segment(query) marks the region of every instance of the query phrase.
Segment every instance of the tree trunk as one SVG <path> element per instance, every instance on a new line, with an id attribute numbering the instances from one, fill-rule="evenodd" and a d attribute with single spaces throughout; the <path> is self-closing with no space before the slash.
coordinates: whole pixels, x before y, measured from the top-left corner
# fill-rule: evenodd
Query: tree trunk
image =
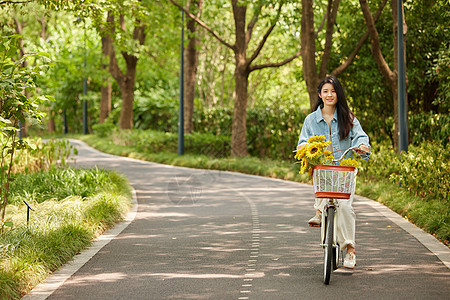
<path id="1" fill-rule="evenodd" d="M 236 39 L 234 47 L 235 59 L 235 100 L 232 127 L 231 150 L 231 156 L 243 157 L 247 155 L 246 126 L 246 117 L 248 90 L 248 80 L 249 72 L 247 71 L 248 63 L 246 57 L 246 53 L 248 42 L 246 42 L 246 32 L 245 28 L 247 7 L 243 5 L 239 5 L 237 0 L 232 0 L 233 11 L 235 24 L 235 33 Z"/>
<path id="2" fill-rule="evenodd" d="M 55 120 L 54 111 L 50 110 L 48 113 L 48 123 L 47 128 L 49 133 L 52 133 L 56 131 Z"/>
<path id="3" fill-rule="evenodd" d="M 315 43 L 314 20 L 313 4 L 313 0 L 303 0 L 302 3 L 301 34 L 301 53 L 303 64 L 303 74 L 306 84 L 309 96 L 310 102 L 310 108 L 312 109 L 318 97 L 317 88 L 319 81 L 317 73 L 316 63 L 315 56 L 316 50 Z"/>
<path id="4" fill-rule="evenodd" d="M 133 129 L 133 113 L 134 91 L 134 82 L 135 84 L 134 76 L 130 76 L 123 81 L 121 85 L 122 103 L 122 107 L 120 117 L 120 129 Z M 127 65 L 127 74 L 129 74 L 128 72 L 133 72 L 132 67 L 128 67 L 128 63 Z M 134 73 L 136 68 L 136 64 L 134 67 Z M 137 63 L 137 58 L 136 61 Z"/>
<path id="5" fill-rule="evenodd" d="M 197 24 L 195 20 L 189 19 L 187 22 L 187 26 L 189 42 L 186 48 L 185 57 L 185 72 L 184 76 L 185 80 L 184 93 L 184 133 L 192 133 L 194 129 L 193 126 L 193 117 L 195 93 L 195 87 L 198 63 L 198 53 L 197 48 L 199 43 L 196 34 Z M 203 0 L 193 0 L 190 10 L 199 17 Z"/>
<path id="6" fill-rule="evenodd" d="M 243 67 L 237 67 L 235 73 L 235 100 L 233 117 L 232 128 L 231 151 L 231 155 L 239 157 L 245 156 L 248 154 L 247 150 L 246 127 L 247 108 L 248 92 L 247 90 L 248 86 L 248 75 Z"/>
<path id="7" fill-rule="evenodd" d="M 112 86 L 112 83 L 109 77 L 107 77 L 103 79 L 103 81 L 101 91 L 100 113 L 99 118 L 99 123 L 104 123 L 111 111 Z"/>
<path id="8" fill-rule="evenodd" d="M 111 46 L 109 71 L 117 82 L 120 88 L 122 96 L 122 107 L 120 117 L 120 129 L 133 129 L 133 113 L 134 91 L 135 77 L 138 59 L 135 55 L 122 52 L 122 55 L 126 63 L 126 73 L 124 74 L 119 67 L 118 64 L 114 47 Z M 141 21 L 136 20 L 133 34 L 133 38 L 141 45 L 143 45 L 145 41 L 145 26 L 143 25 L 139 26 Z M 108 21 L 113 31 L 114 21 L 114 15 L 108 15 Z M 120 26 L 122 30 L 125 30 L 125 22 L 122 14 L 120 17 Z M 112 38 L 107 36 L 106 36 L 106 38 Z"/>

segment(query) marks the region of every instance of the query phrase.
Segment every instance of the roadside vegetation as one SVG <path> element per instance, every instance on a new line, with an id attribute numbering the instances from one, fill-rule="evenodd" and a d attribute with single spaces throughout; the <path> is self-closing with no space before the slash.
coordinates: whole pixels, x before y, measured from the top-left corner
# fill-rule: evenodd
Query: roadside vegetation
<path id="1" fill-rule="evenodd" d="M 122 219 L 131 205 L 131 191 L 127 179 L 115 172 L 98 169 L 75 169 L 68 166 L 73 150 L 66 141 L 49 141 L 45 143 L 40 140 L 30 141 L 38 149 L 34 151 L 22 150 L 17 155 L 9 191 L 9 203 L 6 207 L 5 218 L 0 234 L 0 299 L 19 299 L 50 274 L 91 244 L 93 239 Z M 27 223 L 27 202 L 33 208 Z"/>

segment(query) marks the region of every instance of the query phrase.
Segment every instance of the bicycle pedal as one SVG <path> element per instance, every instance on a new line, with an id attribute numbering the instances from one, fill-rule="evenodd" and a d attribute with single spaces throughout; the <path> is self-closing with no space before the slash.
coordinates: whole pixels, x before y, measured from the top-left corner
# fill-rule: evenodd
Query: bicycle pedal
<path id="1" fill-rule="evenodd" d="M 320 223 L 319 225 L 315 224 L 314 224 L 309 224 L 309 227 L 321 227 Z"/>

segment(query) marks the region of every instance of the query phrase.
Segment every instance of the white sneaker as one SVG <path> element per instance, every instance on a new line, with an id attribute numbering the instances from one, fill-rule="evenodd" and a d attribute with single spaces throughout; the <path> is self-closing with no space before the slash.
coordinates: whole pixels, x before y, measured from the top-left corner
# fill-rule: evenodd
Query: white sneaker
<path id="1" fill-rule="evenodd" d="M 351 252 L 349 254 L 348 252 L 344 259 L 343 267 L 345 268 L 354 269 L 356 265 L 356 257 L 355 253 Z"/>
<path id="2" fill-rule="evenodd" d="M 321 225 L 322 213 L 320 212 L 316 212 L 316 215 L 309 220 L 308 223 L 312 226 L 319 226 Z"/>

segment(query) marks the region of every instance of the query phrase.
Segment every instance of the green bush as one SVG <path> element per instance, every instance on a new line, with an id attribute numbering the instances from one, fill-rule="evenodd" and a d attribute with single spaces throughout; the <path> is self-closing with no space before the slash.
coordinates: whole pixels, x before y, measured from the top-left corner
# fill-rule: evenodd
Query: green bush
<path id="1" fill-rule="evenodd" d="M 93 130 L 93 133 L 99 136 L 100 137 L 106 137 L 112 134 L 113 131 L 116 127 L 113 123 L 109 122 L 105 122 L 103 123 L 95 124 L 92 126 Z"/>
<path id="2" fill-rule="evenodd" d="M 397 182 L 412 193 L 429 201 L 443 201 L 450 204 L 450 197 L 448 189 L 450 185 L 450 145 L 444 146 L 437 142 L 431 143 L 426 142 L 417 147 L 411 146 L 408 153 L 402 153 L 398 160 L 398 171 L 392 173 L 390 178 L 393 182 Z"/>
<path id="3" fill-rule="evenodd" d="M 132 146 L 136 148 L 137 151 L 150 153 L 169 152 L 177 153 L 178 149 L 178 135 L 173 133 L 151 130 L 115 130 L 111 137 L 115 145 Z M 185 135 L 185 153 L 198 154 L 202 154 L 217 157 L 222 157 L 227 156 L 231 152 L 230 137 L 228 136 L 219 136 L 209 133 L 194 133 Z"/>
<path id="4" fill-rule="evenodd" d="M 69 161 L 72 154 L 77 154 L 77 149 L 70 145 L 69 141 L 64 139 L 56 140 L 58 139 L 50 139 L 45 141 L 40 138 L 34 139 L 26 138 L 26 143 L 33 146 L 31 147 L 35 149 L 17 149 L 13 158 L 13 164 L 11 170 L 11 174 L 34 172 L 41 170 L 47 170 L 56 167 L 65 167 Z M 11 157 L 9 153 L 4 156 L 5 165 L 2 170 L 5 171 L 9 166 Z M 5 138 L 0 134 L 0 145 L 6 143 Z M 4 172 L 3 176 L 6 176 Z"/>
<path id="5" fill-rule="evenodd" d="M 411 114 L 409 117 L 409 133 L 410 143 L 416 146 L 420 145 L 423 141 L 436 141 L 443 144 L 445 147 L 450 141 L 450 114 L 437 114 L 430 112 L 427 113 L 423 112 L 418 114 Z"/>

